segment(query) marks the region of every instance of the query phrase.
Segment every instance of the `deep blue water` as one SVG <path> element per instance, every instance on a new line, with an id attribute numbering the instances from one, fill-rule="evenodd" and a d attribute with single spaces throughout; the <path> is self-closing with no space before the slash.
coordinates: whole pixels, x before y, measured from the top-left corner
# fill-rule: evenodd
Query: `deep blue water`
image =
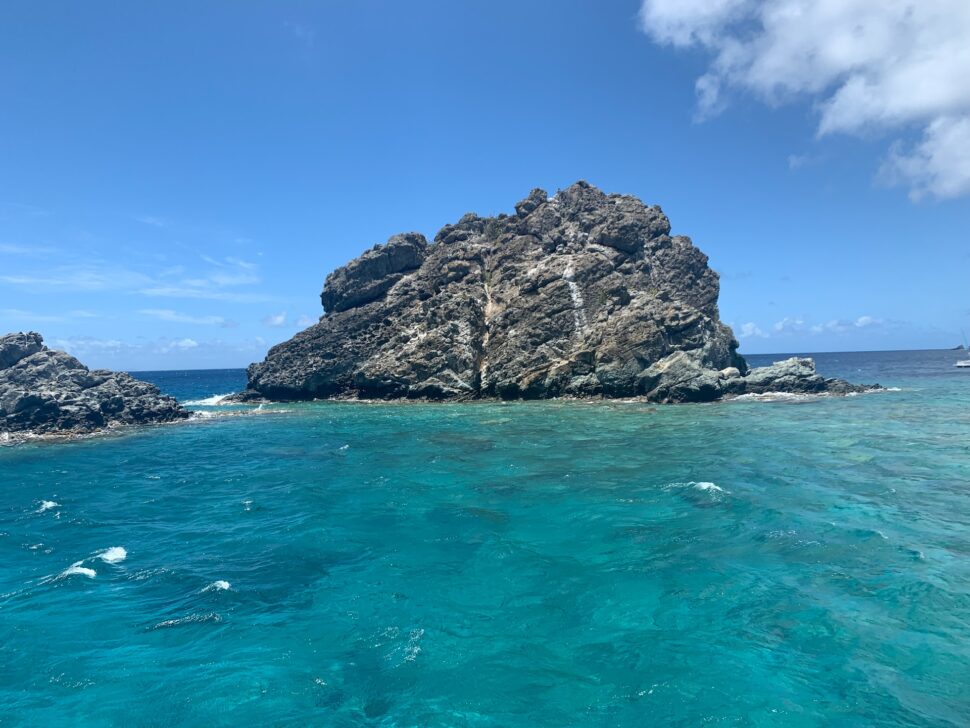
<path id="1" fill-rule="evenodd" d="M 901 388 L 859 397 L 663 406 L 628 403 L 389 404 L 311 403 L 263 407 L 203 407 L 209 418 L 76 442 L 0 447 L 0 725 L 681 726 L 965 726 L 970 724 L 970 370 L 953 369 L 956 351 L 816 355 L 822 373 Z M 242 387 L 242 370 L 140 374 L 183 400 L 197 401 Z"/>

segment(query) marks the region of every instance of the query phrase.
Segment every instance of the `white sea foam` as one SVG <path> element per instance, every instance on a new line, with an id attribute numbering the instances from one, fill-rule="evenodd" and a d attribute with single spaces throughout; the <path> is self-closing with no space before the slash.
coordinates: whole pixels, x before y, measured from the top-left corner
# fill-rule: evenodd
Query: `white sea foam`
<path id="1" fill-rule="evenodd" d="M 152 629 L 161 629 L 179 626 L 186 624 L 210 622 L 218 623 L 222 621 L 221 615 L 214 613 L 206 614 L 194 614 L 179 618 L 166 620 L 154 625 Z"/>
<path id="2" fill-rule="evenodd" d="M 825 393 L 812 394 L 800 393 L 776 392 L 766 392 L 762 393 L 753 393 L 745 394 L 734 397 L 731 401 L 781 402 L 798 402 L 811 401 L 826 396 L 830 396 Z"/>
<path id="3" fill-rule="evenodd" d="M 711 494 L 711 496 L 716 496 L 720 494 L 729 494 L 730 492 L 712 482 L 706 481 L 691 481 L 687 482 L 673 482 L 662 486 L 662 490 L 687 489 L 695 490 Z"/>
<path id="4" fill-rule="evenodd" d="M 74 575 L 82 575 L 91 578 L 96 577 L 96 570 L 82 566 L 83 561 L 77 561 L 61 573 L 58 578 L 65 578 Z"/>
<path id="5" fill-rule="evenodd" d="M 127 556 L 127 550 L 123 547 L 116 546 L 106 549 L 98 554 L 96 556 L 106 563 L 113 564 L 118 563 L 125 560 Z"/>
<path id="6" fill-rule="evenodd" d="M 35 513 L 42 513 L 53 508 L 61 506 L 60 504 L 54 501 L 50 500 L 42 500 L 38 509 Z"/>
<path id="7" fill-rule="evenodd" d="M 414 662 L 422 650 L 420 644 L 421 639 L 424 634 L 424 629 L 414 629 L 410 631 L 408 642 L 405 648 L 404 660 L 408 662 Z"/>
<path id="8" fill-rule="evenodd" d="M 227 581 L 223 580 L 218 580 L 206 586 L 202 591 L 204 592 L 228 590 L 231 588 L 231 584 Z"/>
<path id="9" fill-rule="evenodd" d="M 184 402 L 184 405 L 189 406 L 217 406 L 222 404 L 226 398 L 230 397 L 232 393 L 225 393 L 227 394 L 214 395 L 204 398 L 195 400 L 191 400 Z"/>

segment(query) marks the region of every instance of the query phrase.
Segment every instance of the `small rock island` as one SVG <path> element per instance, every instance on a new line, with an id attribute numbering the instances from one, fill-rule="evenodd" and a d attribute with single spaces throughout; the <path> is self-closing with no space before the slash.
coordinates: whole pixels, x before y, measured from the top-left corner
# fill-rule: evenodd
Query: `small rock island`
<path id="1" fill-rule="evenodd" d="M 327 276 L 321 297 L 325 313 L 318 323 L 271 349 L 263 362 L 249 366 L 247 390 L 236 399 L 306 400 L 322 398 L 465 400 L 475 399 L 614 398 L 640 397 L 653 402 L 703 402 L 736 395 L 771 392 L 847 394 L 871 388 L 819 376 L 811 359 L 790 359 L 768 367 L 749 369 L 731 329 L 718 319 L 719 277 L 687 236 L 671 235 L 671 224 L 661 209 L 628 195 L 606 194 L 582 180 L 551 197 L 538 188 L 515 206 L 515 214 L 483 217 L 470 213 L 440 230 L 431 244 L 419 232 L 396 235 Z"/>
<path id="2" fill-rule="evenodd" d="M 24 433 L 54 435 L 89 433 L 119 425 L 161 423 L 187 418 L 190 413 L 183 409 L 174 398 L 162 395 L 154 385 L 135 379 L 126 373 L 103 370 L 90 370 L 79 361 L 65 352 L 49 349 L 38 332 L 0 335 L 0 435 Z"/>

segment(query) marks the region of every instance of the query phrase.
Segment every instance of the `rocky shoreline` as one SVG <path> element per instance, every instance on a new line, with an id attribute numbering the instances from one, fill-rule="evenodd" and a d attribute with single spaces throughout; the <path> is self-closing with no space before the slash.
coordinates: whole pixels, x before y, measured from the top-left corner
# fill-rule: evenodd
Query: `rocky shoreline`
<path id="1" fill-rule="evenodd" d="M 585 398 L 639 398 L 654 402 L 700 402 L 766 392 L 851 394 L 877 388 L 819 376 L 811 359 L 791 359 L 766 367 L 749 369 L 731 329 L 718 319 L 719 278 L 688 237 L 670 235 L 670 223 L 660 208 L 626 195 L 606 194 L 585 182 L 579 182 L 551 197 L 538 188 L 515 206 L 515 214 L 483 217 L 470 213 L 441 229 L 430 244 L 419 232 L 397 235 L 328 275 L 320 298 L 326 312 L 319 322 L 271 349 L 264 361 L 249 366 L 247 389 L 233 401 L 340 399 L 405 399 L 438 400 Z"/>
<path id="2" fill-rule="evenodd" d="M 123 426 L 173 422 L 186 419 L 191 413 L 182 408 L 174 398 L 161 394 L 157 387 L 133 378 L 128 373 L 89 369 L 71 355 L 46 347 L 39 332 L 0 335 L 0 432 L 6 440 L 32 436 L 64 437 L 85 435 Z"/>

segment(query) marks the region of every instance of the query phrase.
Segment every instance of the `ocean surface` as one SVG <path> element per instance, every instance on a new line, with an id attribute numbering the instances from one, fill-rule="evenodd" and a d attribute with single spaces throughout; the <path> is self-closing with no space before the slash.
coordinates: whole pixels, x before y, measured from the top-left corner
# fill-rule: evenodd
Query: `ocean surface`
<path id="1" fill-rule="evenodd" d="M 316 403 L 220 407 L 216 397 L 244 386 L 242 370 L 141 373 L 163 389 L 209 414 L 191 421 L 66 443 L 0 447 L 0 726 L 655 726 L 970 726 L 970 371 L 951 366 L 963 353 L 934 351 L 815 355 L 821 373 L 899 389 L 860 396 L 668 406 L 623 402 L 420 404 Z M 760 365 L 777 357 L 751 356 Z"/>

